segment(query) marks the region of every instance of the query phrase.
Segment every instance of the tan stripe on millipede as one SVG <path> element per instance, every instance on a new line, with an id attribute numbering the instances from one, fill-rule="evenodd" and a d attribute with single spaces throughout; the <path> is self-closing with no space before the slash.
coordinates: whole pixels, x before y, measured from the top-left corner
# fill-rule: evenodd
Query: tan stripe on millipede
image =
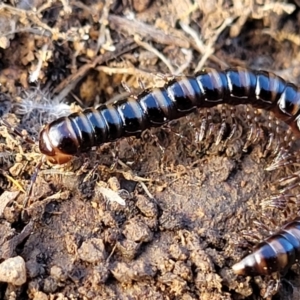
<path id="1" fill-rule="evenodd" d="M 272 103 L 276 100 L 278 94 L 278 90 L 280 85 L 279 82 L 279 78 L 276 76 L 272 74 L 269 74 L 270 89 L 271 93 L 271 99 L 272 100 L 268 101 L 263 100 L 265 101 L 263 102 Z"/>
<path id="2" fill-rule="evenodd" d="M 254 269 L 256 269 L 260 272 L 263 273 L 267 273 L 268 268 L 267 259 L 264 257 L 263 257 L 261 252 L 259 251 L 258 251 L 251 254 L 249 255 L 253 255 L 256 262 L 257 263 Z"/>
<path id="3" fill-rule="evenodd" d="M 223 94 L 224 87 L 219 73 L 214 69 L 208 69 L 208 74 L 213 84 L 212 85 L 217 88 L 218 91 L 222 90 L 222 96 Z M 217 100 L 214 100 L 214 102 L 216 102 L 223 101 L 223 97 L 219 95 L 221 97 Z"/>
<path id="4" fill-rule="evenodd" d="M 282 92 L 280 97 L 278 101 L 277 102 L 279 107 L 282 113 L 283 111 L 285 115 L 290 116 L 291 116 L 290 114 L 286 112 L 286 99 L 285 94 L 286 96 L 285 92 Z"/>
<path id="5" fill-rule="evenodd" d="M 109 132 L 109 128 L 108 123 L 106 119 L 102 113 L 103 110 L 98 108 L 103 105 L 99 105 L 101 106 L 97 106 L 95 109 L 96 111 L 95 115 L 98 121 L 99 119 L 100 123 L 100 125 L 102 121 L 105 125 L 106 131 L 106 134 L 108 130 Z M 99 117 L 98 119 L 98 115 L 99 113 Z"/>
<path id="6" fill-rule="evenodd" d="M 165 116 L 164 121 L 167 122 L 168 120 L 167 115 L 168 117 L 169 107 L 168 102 L 166 100 L 164 95 L 161 90 L 156 88 L 156 89 L 153 90 L 152 94 L 154 98 L 155 98 L 158 105 L 161 110 L 163 111 Z"/>
<path id="7" fill-rule="evenodd" d="M 287 232 L 292 235 L 298 240 L 300 241 L 300 231 L 299 229 L 294 227 L 289 227 L 291 228 L 287 228 L 283 230 L 283 235 L 285 231 L 286 232 Z"/>
<path id="8" fill-rule="evenodd" d="M 249 71 L 246 70 L 246 69 L 239 67 L 237 67 L 237 69 L 241 83 L 245 90 L 245 95 L 238 98 L 248 98 L 250 87 L 251 85 Z"/>
<path id="9" fill-rule="evenodd" d="M 194 105 L 194 107 L 190 109 L 194 109 L 196 106 L 196 100 L 197 96 L 193 87 L 190 82 L 190 79 L 186 77 L 182 77 L 178 82 L 178 83 L 183 91 L 184 94 L 191 100 Z"/>
<path id="10" fill-rule="evenodd" d="M 67 128 L 67 132 L 69 132 L 71 137 L 72 141 L 75 142 L 77 149 L 79 146 L 79 141 L 73 128 L 71 120 L 68 117 L 67 119 L 66 117 L 65 122 Z M 74 123 L 78 130 L 79 133 L 80 131 L 80 130 L 77 125 L 76 122 L 72 122 Z"/>
<path id="11" fill-rule="evenodd" d="M 94 145 L 94 136 L 92 132 L 91 134 L 91 128 L 94 133 L 93 125 L 92 127 L 87 117 L 84 113 L 80 113 L 80 117 L 84 127 L 85 128 L 87 133 L 88 133 L 91 145 Z"/>
<path id="12" fill-rule="evenodd" d="M 275 251 L 277 258 L 278 263 L 279 261 L 279 266 L 284 267 L 289 263 L 288 258 L 288 256 L 285 248 L 284 247 L 277 238 L 277 236 L 274 236 L 274 238 L 268 242 L 270 246 Z"/>
<path id="13" fill-rule="evenodd" d="M 294 107 L 292 113 L 292 115 L 296 115 L 299 110 L 300 106 L 300 97 L 299 88 L 297 91 L 297 101 L 298 102 L 294 103 Z"/>
<path id="14" fill-rule="evenodd" d="M 110 115 L 111 115 L 113 124 L 114 125 L 117 127 L 118 133 L 118 137 L 121 133 L 121 128 L 122 124 L 120 124 L 120 115 L 117 110 L 115 106 L 111 105 L 106 105 L 106 106 L 108 110 Z M 106 119 L 103 114 L 103 120 L 104 118 L 108 126 L 108 131 L 110 131 L 109 125 Z"/>

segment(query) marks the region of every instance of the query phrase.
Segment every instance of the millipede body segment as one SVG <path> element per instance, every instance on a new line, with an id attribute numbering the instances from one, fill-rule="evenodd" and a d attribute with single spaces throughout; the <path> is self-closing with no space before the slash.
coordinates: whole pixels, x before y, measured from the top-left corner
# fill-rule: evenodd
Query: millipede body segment
<path id="1" fill-rule="evenodd" d="M 98 146 L 104 143 L 114 141 L 123 137 L 134 136 L 148 128 L 161 126 L 170 121 L 187 115 L 198 108 L 209 108 L 221 104 L 237 105 L 242 104 L 247 104 L 273 112 L 277 118 L 288 124 L 292 129 L 296 136 L 300 136 L 300 123 L 299 119 L 300 109 L 300 94 L 298 88 L 293 83 L 288 83 L 278 76 L 266 71 L 253 71 L 240 67 L 219 71 L 208 68 L 193 76 L 177 77 L 166 83 L 164 87 L 147 90 L 136 96 L 108 105 L 104 104 L 94 108 L 89 108 L 79 113 L 74 113 L 66 117 L 60 118 L 46 125 L 40 133 L 39 144 L 40 151 L 53 163 L 63 164 L 70 160 L 74 155 L 88 151 L 94 146 Z"/>
<path id="2" fill-rule="evenodd" d="M 241 261 L 234 265 L 233 269 L 236 274 L 243 275 L 268 275 L 277 272 L 286 273 L 289 268 L 300 259 L 300 218 L 297 218 L 284 226 L 281 230 L 267 238 L 266 240 L 256 246 L 253 252 L 247 256 Z"/>

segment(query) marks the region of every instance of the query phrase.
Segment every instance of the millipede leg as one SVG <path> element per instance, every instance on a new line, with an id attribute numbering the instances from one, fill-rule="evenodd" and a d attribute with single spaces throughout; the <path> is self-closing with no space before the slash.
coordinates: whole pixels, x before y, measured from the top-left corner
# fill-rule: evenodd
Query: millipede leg
<path id="1" fill-rule="evenodd" d="M 197 137 L 197 142 L 202 142 L 205 136 L 207 130 L 208 116 L 208 109 L 205 109 L 202 114 L 202 111 L 200 111 L 200 115 L 201 123 L 198 136 Z"/>
<path id="2" fill-rule="evenodd" d="M 94 176 L 95 173 L 99 165 L 99 163 L 96 163 L 94 167 L 93 166 L 92 171 L 91 169 L 85 177 L 84 176 L 83 182 L 91 181 L 93 176 Z"/>
<path id="3" fill-rule="evenodd" d="M 294 164 L 296 164 L 300 163 L 300 159 L 299 155 L 294 153 L 294 154 L 289 152 L 287 149 L 288 148 L 281 147 L 277 155 L 271 163 L 266 169 L 267 171 L 271 171 L 284 167 Z"/>
<path id="4" fill-rule="evenodd" d="M 226 114 L 227 108 L 224 104 L 221 109 L 221 125 L 216 138 L 215 143 L 217 145 L 219 145 L 222 140 L 224 136 L 227 125 L 226 124 L 226 119 L 227 115 Z"/>
<path id="5" fill-rule="evenodd" d="M 230 128 L 230 132 L 224 143 L 225 147 L 229 142 L 231 140 L 232 140 L 237 131 L 236 114 L 236 110 L 234 106 L 231 106 L 230 109 L 230 120 L 232 124 L 231 124 Z"/>
<path id="6" fill-rule="evenodd" d="M 136 155 L 137 153 L 137 152 L 134 146 L 134 138 L 130 137 L 129 136 L 126 140 L 126 141 L 128 144 L 133 154 Z"/>
<path id="7" fill-rule="evenodd" d="M 155 72 L 155 76 L 162 80 L 167 84 L 171 81 L 175 79 L 175 78 L 179 78 L 183 77 L 179 75 L 175 75 L 168 73 L 161 73 L 157 72 L 156 74 Z"/>
<path id="8" fill-rule="evenodd" d="M 283 134 L 280 129 L 279 124 L 279 122 L 276 118 L 275 122 L 276 126 L 275 130 L 275 134 L 274 138 L 275 146 L 273 149 L 273 155 L 275 156 L 279 153 L 281 145 L 282 144 L 284 144 L 283 140 L 279 137 L 283 135 Z"/>
<path id="9" fill-rule="evenodd" d="M 245 144 L 243 148 L 243 152 L 247 152 L 248 147 L 256 142 L 258 138 L 257 119 L 257 110 L 252 111 L 254 110 L 251 108 L 247 107 L 247 122 L 249 125 L 250 130 L 249 130 Z"/>
<path id="10" fill-rule="evenodd" d="M 114 149 L 111 151 L 113 158 L 113 162 L 111 166 L 110 165 L 110 170 L 115 170 L 117 165 L 118 165 L 119 161 L 119 142 L 113 142 Z"/>
<path id="11" fill-rule="evenodd" d="M 173 129 L 174 128 L 168 125 L 170 124 L 167 124 L 163 126 L 162 129 L 163 130 L 168 133 L 169 133 L 173 134 L 181 139 L 182 139 L 186 142 L 189 142 L 186 136 L 183 135 Z"/>
<path id="12" fill-rule="evenodd" d="M 262 134 L 262 130 L 260 126 L 259 127 L 258 114 L 259 114 L 257 109 L 254 109 L 253 113 L 254 115 L 253 123 L 254 131 L 253 129 L 254 133 L 252 143 L 252 144 L 256 144 L 261 138 Z"/>
<path id="13" fill-rule="evenodd" d="M 138 80 L 137 78 L 139 86 L 142 90 L 146 90 L 146 88 L 145 84 L 142 79 L 138 77 Z"/>
<path id="14" fill-rule="evenodd" d="M 265 293 L 262 295 L 263 299 L 269 299 L 271 300 L 273 296 L 277 294 L 279 290 L 281 284 L 280 283 L 280 278 L 276 278 L 276 279 L 269 280 L 269 281 L 265 290 Z"/>
<path id="15" fill-rule="evenodd" d="M 150 128 L 149 133 L 150 137 L 153 139 L 156 145 L 157 146 L 158 146 L 163 155 L 165 153 L 165 149 L 161 144 L 157 135 L 152 132 Z"/>
<path id="16" fill-rule="evenodd" d="M 214 108 L 210 108 L 212 109 L 208 109 L 207 120 L 208 125 L 207 134 L 207 138 L 211 138 L 209 137 L 213 136 L 214 133 L 216 129 L 215 123 L 214 125 L 212 118 L 213 120 L 213 115 L 212 110 L 216 111 L 215 110 Z"/>
<path id="17" fill-rule="evenodd" d="M 293 136 L 291 128 L 289 127 L 285 134 L 283 141 L 284 143 L 285 148 L 289 149 L 292 145 L 292 144 L 295 140 L 295 136 Z"/>
<path id="18" fill-rule="evenodd" d="M 275 133 L 274 132 L 270 132 L 268 135 L 268 141 L 263 154 L 263 157 L 267 157 L 268 154 L 272 154 L 271 153 L 276 155 L 278 152 L 280 147 L 279 144 L 278 140 Z M 273 148 L 275 142 L 276 144 L 275 149 Z"/>
<path id="19" fill-rule="evenodd" d="M 43 155 L 38 163 L 35 168 L 35 170 L 31 178 L 30 184 L 27 190 L 26 196 L 23 203 L 23 208 L 26 208 L 28 203 L 29 203 L 30 198 L 32 195 L 33 188 L 37 178 L 38 174 L 39 171 L 46 158 L 44 155 Z"/>
<path id="20" fill-rule="evenodd" d="M 277 120 L 275 120 L 273 114 L 269 114 L 268 119 L 267 131 L 269 132 L 268 137 L 268 141 L 266 146 L 264 152 L 263 156 L 265 157 L 269 154 L 276 156 L 278 153 L 280 149 L 280 141 L 279 137 L 280 135 L 279 124 Z M 275 127 L 274 125 L 275 122 Z"/>
<path id="21" fill-rule="evenodd" d="M 281 167 L 290 165 L 295 163 L 299 163 L 300 162 L 300 158 L 296 152 L 296 154 L 291 153 L 287 150 L 291 148 L 294 141 L 294 137 L 290 128 L 288 128 L 288 129 L 285 133 L 283 140 L 282 139 L 281 144 L 278 137 L 278 149 L 276 153 L 276 155 L 274 159 L 270 165 L 266 170 L 270 171 L 273 170 L 277 169 Z"/>
<path id="22" fill-rule="evenodd" d="M 128 93 L 129 93 L 130 96 L 134 96 L 132 91 L 125 81 L 121 81 L 121 84 L 124 90 Z"/>
<path id="23" fill-rule="evenodd" d="M 261 205 L 263 209 L 270 208 L 274 208 L 282 210 L 284 210 L 286 209 L 292 195 L 290 194 L 285 194 L 279 193 L 281 194 L 273 195 L 263 200 L 262 201 Z"/>

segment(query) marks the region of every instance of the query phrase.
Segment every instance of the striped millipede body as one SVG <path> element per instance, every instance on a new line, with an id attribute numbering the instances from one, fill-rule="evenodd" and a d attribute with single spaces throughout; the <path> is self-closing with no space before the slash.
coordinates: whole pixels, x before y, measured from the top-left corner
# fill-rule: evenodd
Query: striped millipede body
<path id="1" fill-rule="evenodd" d="M 79 113 L 74 113 L 66 117 L 60 118 L 46 125 L 40 133 L 39 144 L 40 151 L 53 163 L 61 164 L 69 161 L 74 155 L 88 151 L 94 146 L 98 146 L 104 143 L 111 142 L 123 137 L 134 136 L 151 127 L 158 127 L 170 121 L 185 116 L 198 109 L 205 108 L 210 108 L 220 104 L 226 104 L 234 106 L 244 104 L 270 111 L 280 120 L 289 125 L 295 137 L 300 137 L 300 91 L 295 85 L 286 81 L 272 73 L 264 71 L 255 71 L 238 67 L 220 71 L 213 69 L 206 69 L 193 76 L 176 77 L 166 83 L 164 87 L 147 90 L 136 96 L 107 105 L 103 104 L 95 108 L 89 108 Z M 234 266 L 234 271 L 238 274 L 269 274 L 275 271 L 282 271 L 288 268 L 299 258 L 300 230 L 300 220 L 288 224 L 278 233 L 272 236 L 263 243 L 249 256 Z"/>
<path id="2" fill-rule="evenodd" d="M 233 266 L 234 272 L 240 275 L 268 275 L 274 272 L 286 273 L 289 268 L 300 259 L 300 219 L 299 217 L 282 227 L 278 232 L 272 235 L 256 246 L 252 253 L 245 257 L 244 259 Z"/>
<path id="3" fill-rule="evenodd" d="M 79 113 L 74 113 L 66 117 L 60 118 L 45 126 L 40 133 L 39 144 L 40 151 L 53 163 L 64 163 L 70 160 L 74 155 L 88 151 L 94 146 L 98 146 L 104 143 L 111 142 L 123 137 L 134 136 L 151 127 L 158 127 L 171 121 L 187 115 L 198 108 L 209 108 L 221 104 L 237 105 L 242 104 L 247 104 L 273 112 L 276 117 L 289 125 L 296 136 L 300 136 L 299 124 L 300 104 L 300 93 L 295 85 L 287 82 L 272 73 L 264 71 L 252 71 L 242 68 L 236 68 L 223 71 L 217 71 L 213 69 L 208 69 L 190 77 L 177 77 L 170 81 L 163 87 L 146 90 L 137 96 L 128 98 L 109 105 L 102 104 L 96 108 L 89 108 Z"/>

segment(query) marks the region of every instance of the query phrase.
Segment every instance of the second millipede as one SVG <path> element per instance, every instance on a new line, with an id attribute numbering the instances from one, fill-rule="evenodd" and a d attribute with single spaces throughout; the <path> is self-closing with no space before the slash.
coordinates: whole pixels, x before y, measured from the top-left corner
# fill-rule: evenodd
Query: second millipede
<path id="1" fill-rule="evenodd" d="M 289 268 L 300 259 L 300 219 L 299 217 L 285 225 L 276 233 L 272 235 L 255 247 L 252 253 L 247 256 L 241 261 L 235 264 L 233 267 L 234 272 L 240 275 L 268 275 L 274 272 L 286 273 Z"/>
<path id="2" fill-rule="evenodd" d="M 214 107 L 220 104 L 226 104 L 234 106 L 242 104 L 249 105 L 272 112 L 278 119 L 288 124 L 296 138 L 300 137 L 300 90 L 296 85 L 287 82 L 280 77 L 270 72 L 249 70 L 245 68 L 238 67 L 220 71 L 208 68 L 192 76 L 176 77 L 166 83 L 164 87 L 147 90 L 136 96 L 107 105 L 103 104 L 95 108 L 89 108 L 78 113 L 74 113 L 66 117 L 62 117 L 44 126 L 40 133 L 39 142 L 40 150 L 52 164 L 62 164 L 68 162 L 75 155 L 88 151 L 93 147 L 125 137 L 138 135 L 143 131 L 152 127 L 158 127 L 189 114 L 197 109 Z M 287 233 L 282 231 L 268 239 L 256 249 L 250 258 L 246 258 L 234 266 L 234 271 L 239 275 L 269 274 L 286 270 L 300 258 L 300 221 L 298 220 L 286 225 L 283 230 L 288 229 Z M 289 242 L 282 241 L 282 236 L 287 237 L 296 233 Z M 279 251 L 271 252 L 271 247 L 275 248 Z"/>

